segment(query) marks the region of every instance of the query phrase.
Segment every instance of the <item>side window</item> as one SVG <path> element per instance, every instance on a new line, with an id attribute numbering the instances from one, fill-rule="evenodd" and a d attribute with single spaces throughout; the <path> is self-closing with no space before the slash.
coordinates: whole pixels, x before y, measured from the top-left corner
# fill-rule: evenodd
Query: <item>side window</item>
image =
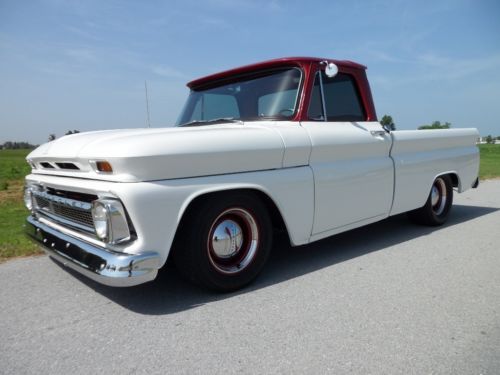
<path id="1" fill-rule="evenodd" d="M 362 121 L 366 118 L 361 100 L 353 78 L 349 75 L 340 73 L 332 78 L 328 78 L 322 71 L 323 86 L 327 118 L 328 121 Z"/>
<path id="2" fill-rule="evenodd" d="M 239 118 L 240 116 L 237 102 L 235 97 L 231 95 L 216 94 L 208 93 L 206 94 L 200 95 L 193 110 L 192 115 L 189 121 L 223 118 L 230 117 Z"/>
<path id="3" fill-rule="evenodd" d="M 364 121 L 366 117 L 360 97 L 353 78 L 349 75 L 340 73 L 332 78 L 327 77 L 322 71 L 322 79 L 324 95 L 326 109 L 327 121 Z M 321 87 L 319 78 L 319 74 L 316 74 L 308 111 L 308 116 L 310 120 L 315 120 L 324 121 L 323 114 L 321 94 Z"/>

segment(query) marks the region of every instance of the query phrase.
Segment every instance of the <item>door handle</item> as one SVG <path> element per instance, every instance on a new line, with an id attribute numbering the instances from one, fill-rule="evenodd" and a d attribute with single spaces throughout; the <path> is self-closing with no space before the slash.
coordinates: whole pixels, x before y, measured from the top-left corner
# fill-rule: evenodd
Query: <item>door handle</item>
<path id="1" fill-rule="evenodd" d="M 377 131 L 372 131 L 370 132 L 372 136 L 380 136 L 382 137 L 387 133 L 383 130 L 375 130 Z"/>

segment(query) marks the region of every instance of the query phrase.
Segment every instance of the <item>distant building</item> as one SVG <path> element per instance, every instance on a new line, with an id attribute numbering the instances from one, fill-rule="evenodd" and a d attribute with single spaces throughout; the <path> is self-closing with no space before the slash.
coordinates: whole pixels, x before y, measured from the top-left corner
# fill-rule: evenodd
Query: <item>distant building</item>
<path id="1" fill-rule="evenodd" d="M 484 136 L 486 137 L 479 137 L 477 143 L 480 144 L 485 144 L 487 143 L 486 138 L 488 137 Z M 500 144 L 500 140 L 496 139 L 493 139 L 493 144 Z"/>

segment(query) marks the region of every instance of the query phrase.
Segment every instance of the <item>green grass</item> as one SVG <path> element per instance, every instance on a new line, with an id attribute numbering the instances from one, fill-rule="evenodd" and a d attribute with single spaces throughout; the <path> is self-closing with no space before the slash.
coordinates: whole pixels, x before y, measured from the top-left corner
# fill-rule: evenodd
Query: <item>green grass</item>
<path id="1" fill-rule="evenodd" d="M 21 179 L 30 172 L 30 167 L 27 163 L 25 159 L 30 150 L 22 149 L 18 150 L 0 150 L 0 190 L 7 190 L 9 180 L 17 180 Z"/>
<path id="2" fill-rule="evenodd" d="M 29 240 L 24 234 L 24 229 L 23 225 L 28 213 L 23 204 L 15 201 L 0 203 L 0 262 L 12 257 L 33 255 L 41 253 L 40 249 Z"/>
<path id="3" fill-rule="evenodd" d="M 29 255 L 41 253 L 38 247 L 32 244 L 23 234 L 24 229 L 23 225 L 28 212 L 24 207 L 22 199 L 22 194 L 23 180 L 24 176 L 30 172 L 30 168 L 24 159 L 30 150 L 0 150 L 0 262 L 12 257 Z M 480 172 L 480 178 L 483 179 L 500 177 L 500 145 L 479 145 L 481 155 Z"/>
<path id="4" fill-rule="evenodd" d="M 483 144 L 479 145 L 481 161 L 480 164 L 480 174 L 479 172 L 480 179 L 496 178 L 500 177 L 500 144 Z"/>
<path id="5" fill-rule="evenodd" d="M 24 256 L 41 253 L 40 249 L 28 240 L 24 235 L 24 222 L 28 214 L 28 210 L 24 206 L 22 199 L 23 177 L 30 172 L 30 168 L 24 159 L 31 150 L 0 150 L 0 262 L 5 261 L 6 259 L 18 256 Z"/>

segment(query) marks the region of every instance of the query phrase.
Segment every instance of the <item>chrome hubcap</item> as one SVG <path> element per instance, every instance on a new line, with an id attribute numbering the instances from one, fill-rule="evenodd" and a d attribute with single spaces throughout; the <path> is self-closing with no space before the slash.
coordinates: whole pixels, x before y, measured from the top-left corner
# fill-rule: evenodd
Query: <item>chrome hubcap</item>
<path id="1" fill-rule="evenodd" d="M 431 193 L 431 203 L 433 212 L 437 215 L 442 214 L 445 208 L 447 200 L 447 196 L 446 185 L 443 179 L 437 178 L 432 188 Z"/>
<path id="2" fill-rule="evenodd" d="M 212 246 L 215 254 L 219 257 L 224 258 L 228 258 L 232 256 L 238 252 L 241 248 L 243 241 L 243 235 L 241 227 L 234 221 L 227 219 L 218 224 L 212 236 Z"/>
<path id="3" fill-rule="evenodd" d="M 432 187 L 431 198 L 431 202 L 432 206 L 436 206 L 439 200 L 440 196 L 438 188 L 435 186 Z"/>
<path id="4" fill-rule="evenodd" d="M 210 230 L 207 244 L 209 260 L 216 270 L 222 273 L 229 274 L 238 273 L 251 264 L 257 253 L 259 242 L 259 231 L 257 223 L 252 214 L 248 211 L 242 208 L 230 208 L 221 213 L 214 221 Z"/>

